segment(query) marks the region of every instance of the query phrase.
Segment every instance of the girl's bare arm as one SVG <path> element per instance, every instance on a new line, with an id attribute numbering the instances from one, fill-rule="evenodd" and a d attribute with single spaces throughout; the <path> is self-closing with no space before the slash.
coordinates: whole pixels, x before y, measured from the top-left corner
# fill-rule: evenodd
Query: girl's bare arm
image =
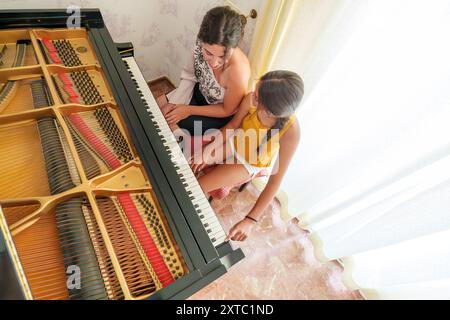
<path id="1" fill-rule="evenodd" d="M 287 170 L 298 145 L 300 140 L 300 130 L 298 122 L 296 121 L 283 136 L 280 140 L 280 149 L 278 158 L 274 168 L 278 171 L 271 176 L 267 184 L 257 201 L 255 205 L 249 213 L 248 215 L 256 220 L 260 219 L 264 211 L 274 198 L 281 184 L 283 178 Z"/>

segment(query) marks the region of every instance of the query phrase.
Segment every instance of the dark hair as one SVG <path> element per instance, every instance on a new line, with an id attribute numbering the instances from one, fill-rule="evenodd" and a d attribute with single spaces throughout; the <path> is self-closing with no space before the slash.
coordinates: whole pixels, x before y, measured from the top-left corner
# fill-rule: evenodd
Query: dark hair
<path id="1" fill-rule="evenodd" d="M 266 73 L 260 80 L 260 84 L 258 90 L 258 100 L 272 115 L 279 117 L 271 129 L 281 130 L 295 112 L 302 100 L 304 93 L 304 84 L 302 78 L 297 73 L 285 70 L 279 70 Z M 272 130 L 269 130 L 265 140 L 258 148 L 258 153 L 261 146 L 262 145 L 270 140 L 272 136 Z"/>
<path id="2" fill-rule="evenodd" d="M 247 21 L 246 17 L 233 10 L 228 6 L 224 6 L 211 9 L 207 12 L 202 21 L 197 38 L 204 43 L 220 45 L 225 47 L 225 54 L 227 53 L 229 48 L 236 48 L 243 36 L 245 27 Z"/>
<path id="3" fill-rule="evenodd" d="M 304 84 L 302 78 L 297 74 L 295 72 L 283 70 L 267 72 L 265 75 L 261 77 L 258 92 L 258 100 L 269 112 L 275 116 L 279 117 L 277 123 L 274 127 L 276 129 L 281 129 L 285 123 L 289 120 L 290 116 L 294 114 L 302 99 L 304 94 Z"/>

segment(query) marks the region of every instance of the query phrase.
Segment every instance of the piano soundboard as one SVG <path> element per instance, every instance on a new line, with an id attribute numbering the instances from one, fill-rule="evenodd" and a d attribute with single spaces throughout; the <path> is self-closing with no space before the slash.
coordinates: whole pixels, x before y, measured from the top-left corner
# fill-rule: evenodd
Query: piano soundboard
<path id="1" fill-rule="evenodd" d="M 231 266 L 244 258 L 243 252 L 225 241 L 226 233 L 201 189 L 166 122 L 133 56 L 133 48 L 130 43 L 114 44 L 98 9 L 88 9 L 81 12 L 81 28 L 66 28 L 68 14 L 63 10 L 0 10 L 0 299 L 109 299 L 113 300 L 168 299 L 184 299 L 224 274 Z"/>

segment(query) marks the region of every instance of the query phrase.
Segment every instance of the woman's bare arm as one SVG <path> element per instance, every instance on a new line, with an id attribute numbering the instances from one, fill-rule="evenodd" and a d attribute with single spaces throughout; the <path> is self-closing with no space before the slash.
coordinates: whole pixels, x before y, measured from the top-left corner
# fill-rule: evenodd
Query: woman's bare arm
<path id="1" fill-rule="evenodd" d="M 174 123 L 193 115 L 220 118 L 228 117 L 236 113 L 238 107 L 247 91 L 247 87 L 250 74 L 250 70 L 249 66 L 241 65 L 237 65 L 230 69 L 226 82 L 224 85 L 226 89 L 223 103 L 221 104 L 202 106 L 176 105 L 178 106 L 167 114 L 166 118 L 169 123 Z"/>
<path id="2" fill-rule="evenodd" d="M 234 114 L 246 93 L 246 87 L 241 83 L 237 82 L 233 82 L 227 87 L 226 91 L 223 104 L 219 104 L 204 106 L 189 106 L 189 114 L 192 115 L 212 117 L 219 118 L 223 118 L 228 117 Z"/>
<path id="3" fill-rule="evenodd" d="M 225 143 L 232 135 L 234 130 L 240 128 L 243 120 L 248 113 L 252 105 L 252 93 L 248 93 L 242 100 L 237 111 L 233 117 L 225 126 L 220 129 L 220 135 L 216 133 L 211 134 L 216 138 L 218 136 L 222 138 L 222 143 Z"/>
<path id="4" fill-rule="evenodd" d="M 225 84 L 226 90 L 223 104 L 218 104 L 206 106 L 196 106 L 190 108 L 190 114 L 195 115 L 213 117 L 221 118 L 233 115 L 236 111 L 247 91 L 248 82 L 250 77 L 250 69 L 248 65 L 240 62 L 230 68 L 229 73 L 226 77 L 227 79 Z"/>

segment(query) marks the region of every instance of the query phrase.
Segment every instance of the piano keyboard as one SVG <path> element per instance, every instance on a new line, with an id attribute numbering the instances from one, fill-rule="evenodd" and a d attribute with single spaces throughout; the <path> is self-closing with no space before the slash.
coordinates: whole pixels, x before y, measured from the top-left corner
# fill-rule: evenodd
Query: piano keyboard
<path id="1" fill-rule="evenodd" d="M 161 139 L 182 182 L 184 187 L 196 209 L 198 215 L 213 245 L 217 247 L 225 241 L 226 234 L 217 217 L 210 205 L 188 163 L 185 157 L 156 102 L 148 86 L 133 57 L 122 58 L 138 91 L 150 117 L 156 128 Z"/>

